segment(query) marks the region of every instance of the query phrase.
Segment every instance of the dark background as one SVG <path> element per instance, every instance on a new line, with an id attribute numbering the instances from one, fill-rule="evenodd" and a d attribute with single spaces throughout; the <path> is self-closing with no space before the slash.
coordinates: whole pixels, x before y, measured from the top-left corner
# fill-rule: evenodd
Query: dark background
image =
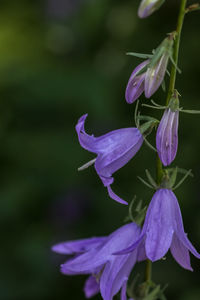
<path id="1" fill-rule="evenodd" d="M 134 126 L 133 117 L 135 105 L 127 105 L 124 98 L 125 87 L 133 68 L 142 60 L 124 55 L 128 51 L 150 53 L 165 37 L 167 33 L 174 30 L 180 1 L 168 0 L 160 10 L 147 19 L 141 21 L 137 16 L 137 9 L 140 1 L 120 0 L 54 0 L 44 1 L 2 0 L 0 4 L 0 174 L 0 225 L 1 230 L 0 265 L 0 299 L 7 300 L 85 299 L 82 291 L 85 276 L 69 277 L 59 274 L 59 264 L 65 261 L 65 257 L 51 252 L 51 246 L 60 241 L 108 234 L 122 225 L 127 214 L 127 207 L 119 204 L 109 198 L 106 190 L 92 167 L 78 174 L 77 168 L 95 156 L 82 149 L 78 142 L 74 127 L 79 117 L 85 113 L 89 114 L 86 125 L 88 133 L 99 135 L 118 128 Z M 200 151 L 199 115 L 180 114 L 179 147 L 176 161 L 172 164 L 187 169 L 193 168 L 194 178 L 186 181 L 176 192 L 182 211 L 186 231 L 196 248 L 200 251 Z M 199 11 L 186 16 L 181 44 L 179 66 L 182 70 L 182 76 L 178 75 L 176 86 L 182 96 L 181 105 L 188 109 L 200 109 L 199 85 L 200 73 L 200 65 L 199 54 L 200 50 L 199 33 L 200 24 Z M 191 257 L 194 272 L 183 270 L 168 254 L 166 260 L 157 262 L 153 266 L 153 278 L 158 283 L 169 285 L 166 291 L 169 300 L 200 300 L 200 263 L 196 258 Z M 144 171 L 147 167 L 155 175 L 155 154 L 144 145 L 136 156 L 116 174 L 113 189 L 122 197 L 130 202 L 135 194 L 148 203 L 152 196 L 152 191 L 142 185 L 137 179 L 137 175 L 144 177 Z M 165 104 L 165 95 L 160 88 L 153 98 L 159 103 Z M 143 112 L 161 118 L 162 112 L 144 109 Z M 145 264 L 141 263 L 134 272 L 144 271 Z M 150 139 L 154 144 L 155 132 Z M 101 299 L 100 295 L 93 299 Z"/>

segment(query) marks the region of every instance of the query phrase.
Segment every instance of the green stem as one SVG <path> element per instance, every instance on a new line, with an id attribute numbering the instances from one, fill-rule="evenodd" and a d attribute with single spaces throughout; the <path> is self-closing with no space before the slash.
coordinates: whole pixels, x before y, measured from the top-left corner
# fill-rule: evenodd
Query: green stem
<path id="1" fill-rule="evenodd" d="M 170 77 L 170 80 L 168 93 L 166 101 L 166 104 L 167 106 L 173 93 L 175 87 L 176 75 L 177 70 L 176 67 L 178 64 L 178 60 L 180 41 L 182 28 L 184 19 L 186 12 L 186 8 L 187 0 L 181 0 L 180 8 L 178 18 L 176 31 L 176 35 L 174 43 L 173 57 L 175 64 L 176 65 L 172 65 Z"/>
<path id="2" fill-rule="evenodd" d="M 151 280 L 152 269 L 152 265 L 151 261 L 147 259 L 146 263 L 145 278 L 147 283 L 149 283 Z"/>

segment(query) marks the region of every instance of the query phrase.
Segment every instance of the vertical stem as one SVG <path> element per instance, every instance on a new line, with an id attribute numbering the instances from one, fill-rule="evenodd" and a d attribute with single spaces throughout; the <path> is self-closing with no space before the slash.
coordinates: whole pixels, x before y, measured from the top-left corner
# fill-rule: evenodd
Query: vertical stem
<path id="1" fill-rule="evenodd" d="M 152 265 L 151 261 L 147 259 L 146 264 L 146 268 L 145 272 L 146 270 L 145 274 L 146 282 L 150 282 L 151 280 L 152 269 Z"/>
<path id="2" fill-rule="evenodd" d="M 177 24 L 175 42 L 174 40 L 173 58 L 175 65 L 176 66 L 172 65 L 170 76 L 170 80 L 168 92 L 166 101 L 166 105 L 168 105 L 170 99 L 173 93 L 175 86 L 177 68 L 176 67 L 178 63 L 178 59 L 180 42 L 181 33 L 185 14 L 186 12 L 186 8 L 187 0 L 181 0 Z M 161 183 L 162 176 L 163 172 L 162 168 L 162 164 L 160 160 L 158 155 L 156 155 L 156 181 L 158 185 Z M 151 279 L 152 271 L 152 263 L 149 259 L 146 262 L 146 270 L 145 275 L 146 283 L 150 283 Z M 148 293 L 148 289 L 147 287 L 147 291 Z"/>
<path id="3" fill-rule="evenodd" d="M 178 18 L 176 31 L 176 35 L 174 43 L 173 58 L 176 66 L 172 65 L 170 77 L 170 80 L 168 93 L 166 101 L 166 105 L 168 105 L 170 99 L 173 93 L 175 87 L 176 75 L 177 70 L 176 67 L 178 63 L 178 59 L 180 42 L 181 34 L 184 18 L 186 12 L 186 8 L 187 0 L 181 0 L 180 8 Z"/>

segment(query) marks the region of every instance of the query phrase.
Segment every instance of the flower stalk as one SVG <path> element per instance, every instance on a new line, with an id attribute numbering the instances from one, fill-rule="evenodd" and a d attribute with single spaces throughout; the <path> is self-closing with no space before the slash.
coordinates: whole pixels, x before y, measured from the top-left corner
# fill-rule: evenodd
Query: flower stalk
<path id="1" fill-rule="evenodd" d="M 176 31 L 176 35 L 174 43 L 173 58 L 175 64 L 173 64 L 171 68 L 170 79 L 169 87 L 166 102 L 166 104 L 167 106 L 173 93 L 175 87 L 176 75 L 177 69 L 176 67 L 178 63 L 179 49 L 180 45 L 180 41 L 183 23 L 186 12 L 186 8 L 187 0 L 181 0 L 180 8 L 178 18 Z"/>
<path id="2" fill-rule="evenodd" d="M 170 80 L 168 92 L 166 102 L 166 106 L 168 105 L 175 88 L 176 75 L 177 69 L 176 67 L 178 63 L 178 59 L 180 43 L 181 33 L 185 15 L 186 11 L 186 8 L 187 0 L 181 0 L 180 8 L 178 17 L 176 33 L 175 42 L 174 40 L 173 56 L 174 64 L 172 64 L 170 76 Z M 160 185 L 163 174 L 163 172 L 162 163 L 157 153 L 156 158 L 156 181 L 158 185 L 159 183 Z M 147 283 L 151 280 L 152 270 L 152 262 L 149 260 L 147 260 L 146 265 L 146 278 L 145 278 Z"/>

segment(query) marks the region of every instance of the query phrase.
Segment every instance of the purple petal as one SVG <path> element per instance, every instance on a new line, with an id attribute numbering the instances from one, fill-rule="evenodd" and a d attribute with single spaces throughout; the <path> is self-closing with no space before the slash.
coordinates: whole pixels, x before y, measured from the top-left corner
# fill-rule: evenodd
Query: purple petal
<path id="1" fill-rule="evenodd" d="M 116 201 L 122 204 L 128 205 L 128 203 L 124 200 L 114 193 L 110 186 L 107 187 L 108 193 L 110 197 L 111 198 Z"/>
<path id="2" fill-rule="evenodd" d="M 145 77 L 145 97 L 148 98 L 149 98 L 154 94 L 161 84 L 164 78 L 168 62 L 169 57 L 167 53 L 164 53 L 156 64 L 156 65 L 151 67 L 147 69 Z"/>
<path id="3" fill-rule="evenodd" d="M 99 138 L 99 154 L 95 163 L 95 167 L 98 173 L 102 176 L 109 177 L 116 171 L 125 165 L 137 152 L 140 148 L 143 142 L 143 138 L 141 132 L 136 128 L 125 128 L 113 131 Z"/>
<path id="4" fill-rule="evenodd" d="M 137 255 L 137 251 L 135 251 L 130 254 L 127 255 L 113 256 L 113 259 L 107 263 L 105 267 L 102 275 L 100 281 L 100 289 L 102 297 L 105 300 L 109 300 L 113 298 L 113 296 L 117 294 L 125 282 L 127 281 L 131 271 L 136 261 Z"/>
<path id="5" fill-rule="evenodd" d="M 76 130 L 77 132 L 80 145 L 85 149 L 92 152 L 96 152 L 92 149 L 95 147 L 96 139 L 94 136 L 91 136 L 86 133 L 84 128 L 84 124 L 87 117 L 87 114 L 85 114 L 79 119 L 77 124 L 76 126 Z"/>
<path id="6" fill-rule="evenodd" d="M 123 249 L 124 250 L 117 251 L 112 254 L 116 255 L 120 255 L 127 254 L 135 250 L 142 242 L 144 238 L 145 234 L 143 233 L 142 233 L 141 234 L 136 241 L 134 241 L 132 245 L 128 247 Z"/>
<path id="7" fill-rule="evenodd" d="M 91 238 L 87 239 L 72 241 L 64 242 L 57 244 L 52 247 L 52 251 L 62 254 L 66 254 L 70 255 L 72 254 L 84 252 L 96 247 L 100 244 L 106 240 L 106 237 L 94 237 L 96 238 Z"/>
<path id="8" fill-rule="evenodd" d="M 98 255 L 97 256 L 98 252 L 96 249 L 92 249 L 92 250 L 82 254 L 74 258 L 69 260 L 65 263 L 61 265 L 61 270 L 60 268 L 61 273 L 65 274 L 66 275 L 87 274 L 93 274 L 96 269 L 103 266 L 107 260 L 107 257 L 105 257 Z"/>
<path id="9" fill-rule="evenodd" d="M 184 229 L 183 222 L 179 205 L 177 199 L 175 195 L 172 191 L 170 191 L 171 195 L 171 199 L 172 198 L 174 202 L 174 206 L 176 222 L 175 230 L 176 234 L 179 239 L 188 250 L 195 256 L 200 259 L 200 255 L 196 250 L 189 240 L 186 233 L 185 234 Z"/>
<path id="10" fill-rule="evenodd" d="M 170 247 L 174 230 L 174 223 L 173 202 L 171 200 L 167 189 L 161 189 L 156 191 L 154 195 L 148 208 L 147 214 L 144 226 L 147 225 L 146 234 L 146 238 L 145 247 L 147 256 L 151 261 L 155 261 L 161 259 L 166 253 Z"/>
<path id="11" fill-rule="evenodd" d="M 121 129 L 114 131 L 105 137 L 104 141 L 106 142 L 106 145 L 102 145 L 103 154 L 99 154 L 95 162 L 95 168 L 103 183 L 105 187 L 109 185 L 113 182 L 112 174 L 128 163 L 129 160 L 137 153 L 141 146 L 143 142 L 143 138 L 140 132 L 137 128 L 124 128 L 126 129 Z"/>
<path id="12" fill-rule="evenodd" d="M 97 292 L 98 294 L 100 290 L 99 288 L 99 284 L 94 276 L 90 276 L 86 281 L 84 286 L 84 290 L 85 296 L 86 298 L 90 298 L 97 294 Z"/>
<path id="13" fill-rule="evenodd" d="M 127 286 L 127 281 L 125 281 L 122 287 L 121 292 L 121 300 L 127 300 L 126 294 Z"/>
<path id="14" fill-rule="evenodd" d="M 131 104 L 132 103 L 137 99 L 138 99 L 144 90 L 144 86 L 145 72 L 139 75 L 137 75 L 149 62 L 149 60 L 146 60 L 137 66 L 132 73 L 129 79 L 126 89 L 125 96 L 127 103 Z"/>
<path id="15" fill-rule="evenodd" d="M 170 249 L 172 254 L 174 258 L 182 267 L 191 271 L 193 271 L 193 270 L 190 263 L 190 257 L 188 249 L 185 247 L 176 235 L 174 233 L 172 243 Z"/>
<path id="16" fill-rule="evenodd" d="M 178 110 L 174 112 L 170 109 L 165 110 L 165 111 L 158 128 L 156 136 L 156 144 L 158 152 L 158 154 L 164 166 L 170 165 L 171 163 L 175 158 L 177 152 L 178 142 L 178 124 L 179 112 Z"/>
<path id="17" fill-rule="evenodd" d="M 98 247 L 78 256 L 75 258 L 67 262 L 61 266 L 61 272 L 65 274 L 82 274 L 91 273 L 91 271 L 103 265 L 110 260 L 114 259 L 113 253 L 121 250 L 123 246 L 127 247 L 132 243 L 133 238 L 137 239 L 140 233 L 140 229 L 137 225 L 133 223 L 129 223 L 121 227 L 106 238 L 108 239 Z"/>
<path id="18" fill-rule="evenodd" d="M 137 260 L 138 262 L 142 261 L 147 260 L 146 252 L 145 247 L 145 241 L 143 238 L 143 240 L 138 247 L 138 252 L 137 250 L 138 254 Z"/>

